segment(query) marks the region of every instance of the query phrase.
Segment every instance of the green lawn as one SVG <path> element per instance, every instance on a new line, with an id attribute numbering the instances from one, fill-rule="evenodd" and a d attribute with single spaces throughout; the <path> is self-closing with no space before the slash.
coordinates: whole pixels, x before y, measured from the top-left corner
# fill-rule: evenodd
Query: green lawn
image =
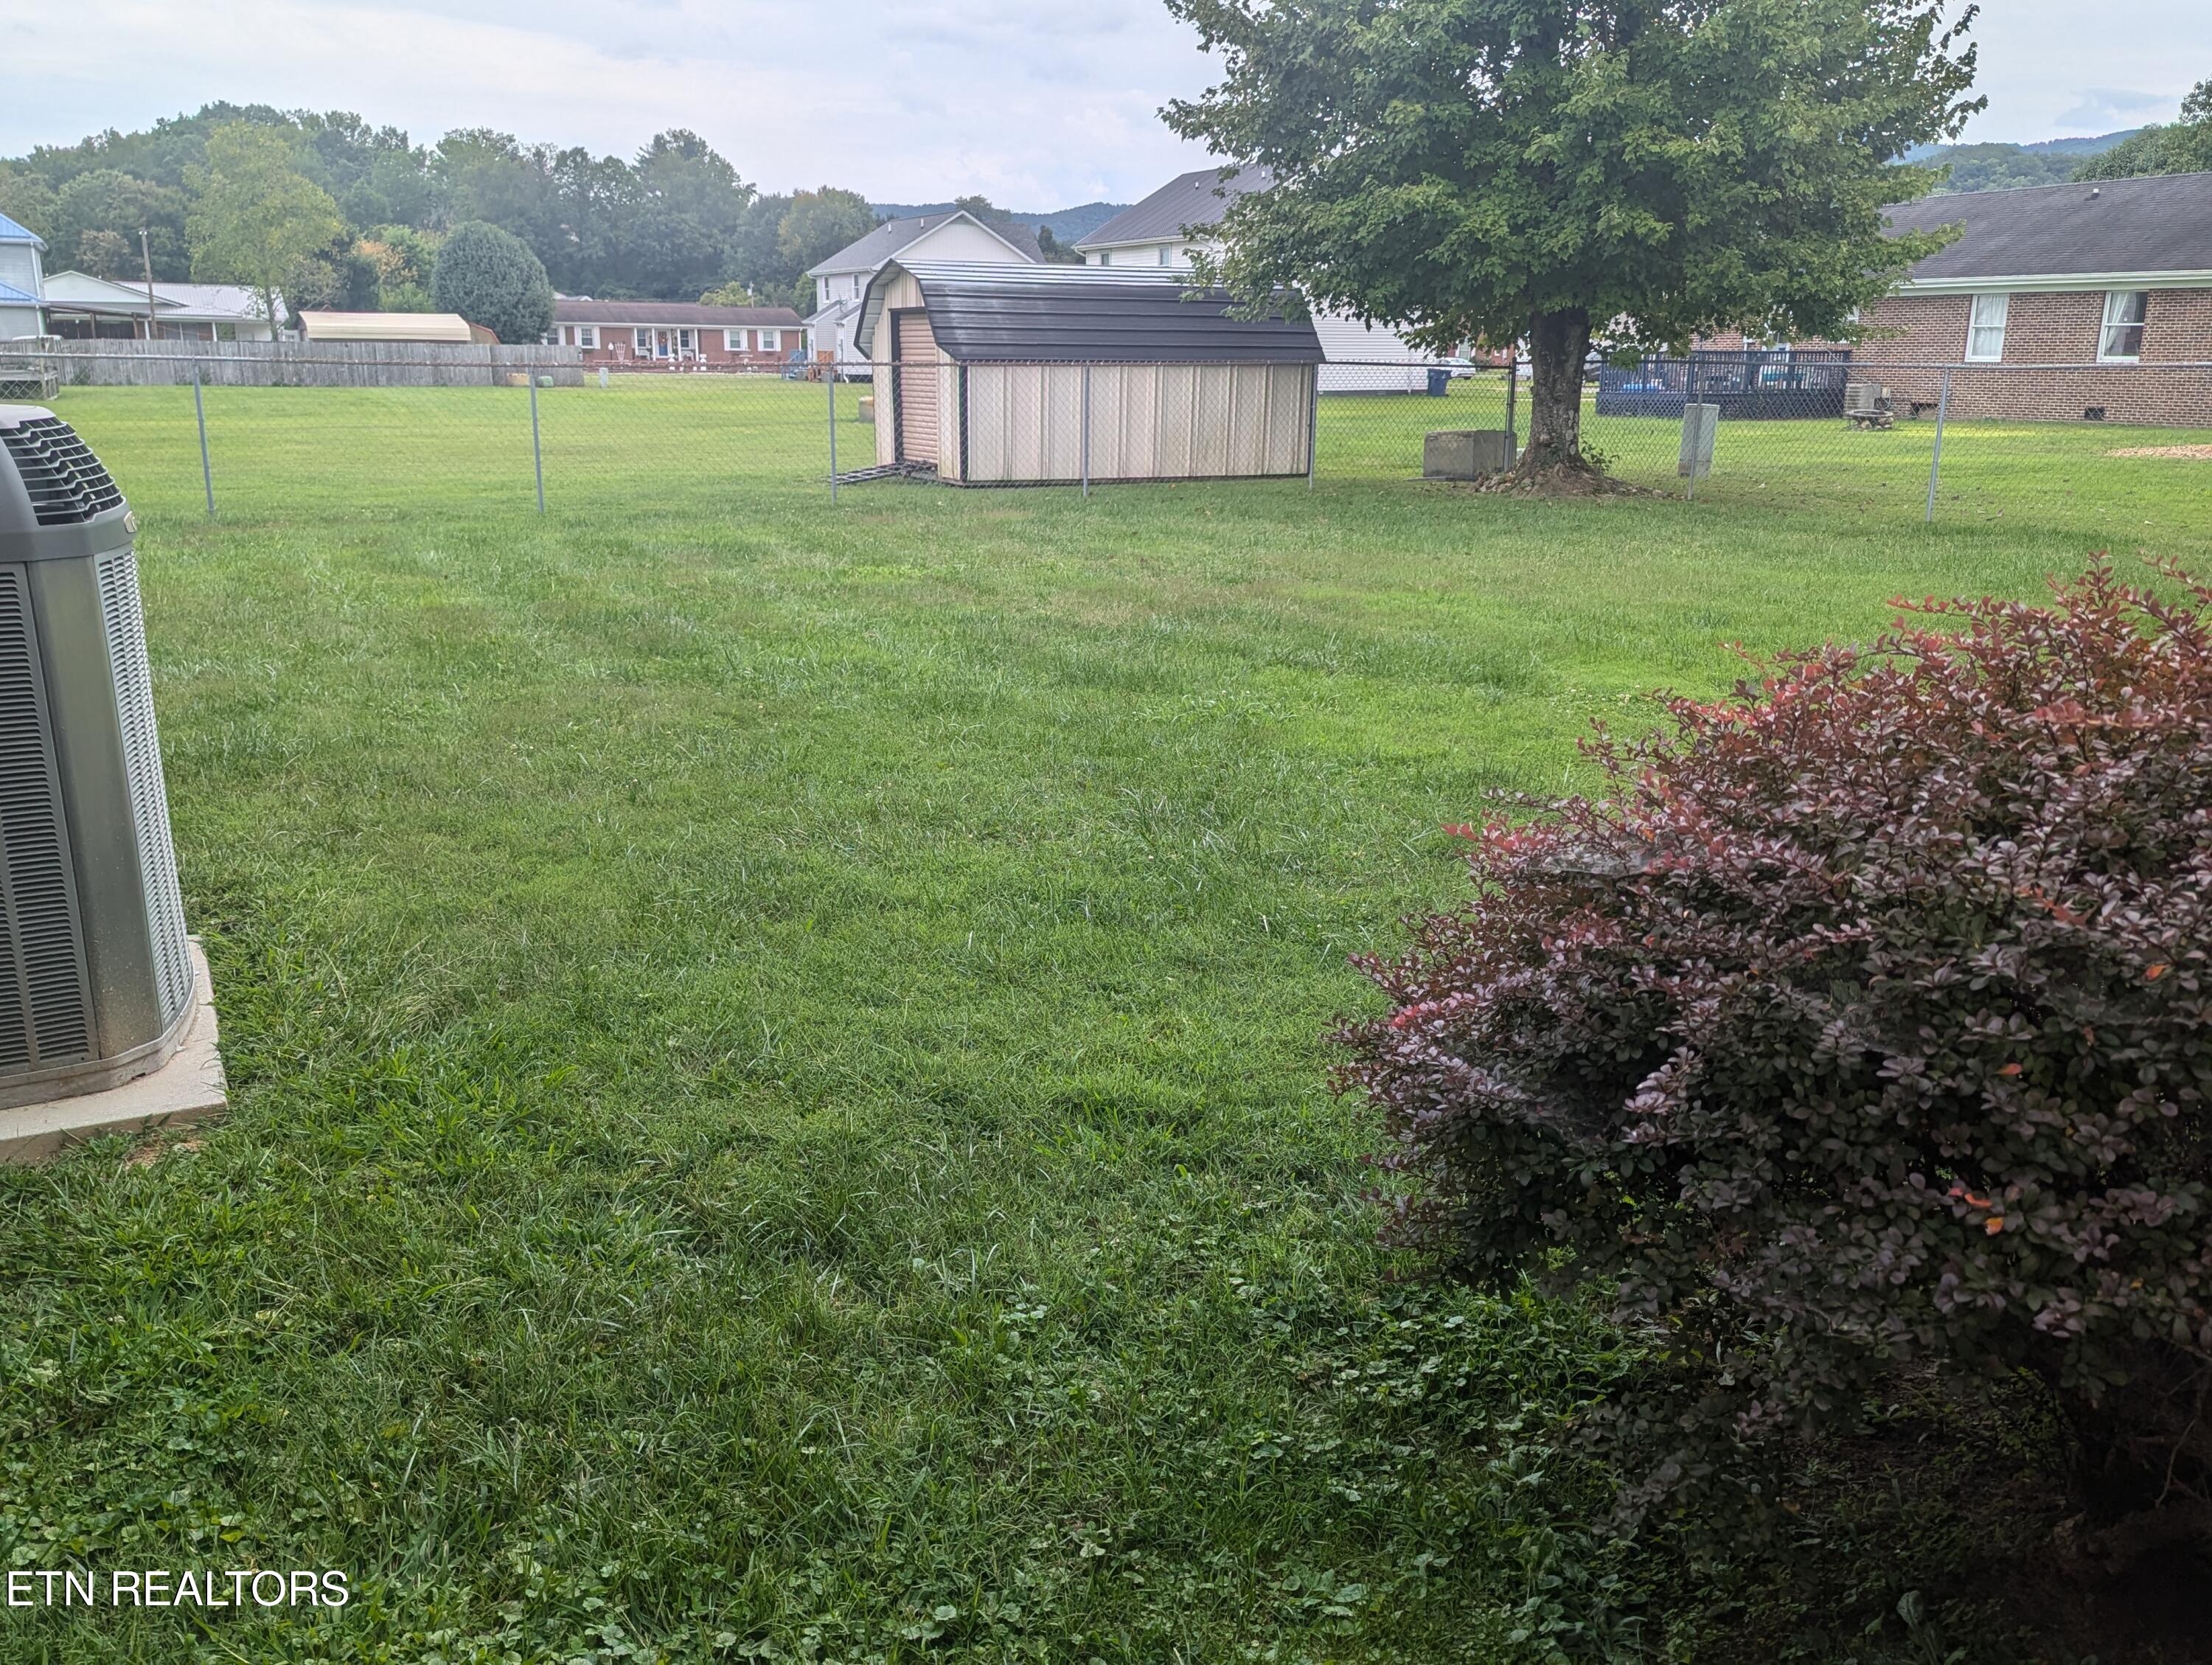
<path id="1" fill-rule="evenodd" d="M 134 498 L 187 907 L 211 954 L 234 1100 L 228 1118 L 152 1156 L 113 1144 L 0 1179 L 0 1557 L 14 1566 L 341 1568 L 359 1594 L 341 1613 L 0 1613 L 0 1659 L 64 1661 L 1536 1660 L 1634 1606 L 1648 1643 L 1711 1618 L 1702 1596 L 1593 1547 L 1577 1525 L 1603 1480 L 1551 1449 L 1551 1421 L 1620 1367 L 1608 1333 L 1571 1306 L 1495 1303 L 1404 1285 L 1374 1247 L 1369 1123 L 1326 1091 L 1330 1023 L 1370 1002 L 1346 955 L 1394 944 L 1400 915 L 1460 893 L 1449 839 L 1489 789 L 1558 790 L 1590 720 L 1646 724 L 1653 689 L 1718 690 L 1754 647 L 1870 634 L 1896 592 L 2033 592 L 2100 545 L 2202 556 L 2201 475 L 2175 463 L 2043 515 L 1917 522 L 1829 512 L 1888 477 L 1871 466 L 1801 513 L 1748 486 L 1680 501 L 1531 505 L 1405 481 L 1386 444 L 1355 467 L 1354 434 L 1437 426 L 1433 401 L 1385 401 L 1325 434 L 1322 482 L 993 493 L 818 483 L 820 387 L 648 385 L 544 395 L 550 514 L 530 512 L 528 402 L 520 390 L 209 392 L 222 520 L 202 519 L 189 392 L 73 390 L 60 400 Z M 1919 1577 L 1875 1565 L 1852 1632 Z"/>

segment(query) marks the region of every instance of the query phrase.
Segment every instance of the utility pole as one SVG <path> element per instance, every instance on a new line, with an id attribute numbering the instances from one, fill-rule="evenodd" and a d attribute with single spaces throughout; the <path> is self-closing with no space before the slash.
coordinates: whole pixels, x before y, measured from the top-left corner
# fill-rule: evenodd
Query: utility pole
<path id="1" fill-rule="evenodd" d="M 147 325 L 147 338 L 150 343 L 155 338 L 155 298 L 151 267 L 148 229 L 142 227 L 140 236 L 144 278 L 149 309 Z"/>

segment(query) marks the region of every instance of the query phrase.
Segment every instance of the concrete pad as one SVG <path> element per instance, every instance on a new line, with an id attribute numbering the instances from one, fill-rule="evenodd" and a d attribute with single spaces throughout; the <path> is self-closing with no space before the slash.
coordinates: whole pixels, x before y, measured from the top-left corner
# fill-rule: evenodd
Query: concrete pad
<path id="1" fill-rule="evenodd" d="M 217 1047 L 217 1022 L 208 964 L 201 945 L 194 939 L 190 945 L 195 979 L 195 1011 L 177 1052 L 160 1069 L 115 1087 L 38 1104 L 0 1110 L 0 1162 L 33 1163 L 46 1160 L 73 1145 L 98 1136 L 184 1125 L 204 1119 L 227 1106 L 227 1085 Z"/>

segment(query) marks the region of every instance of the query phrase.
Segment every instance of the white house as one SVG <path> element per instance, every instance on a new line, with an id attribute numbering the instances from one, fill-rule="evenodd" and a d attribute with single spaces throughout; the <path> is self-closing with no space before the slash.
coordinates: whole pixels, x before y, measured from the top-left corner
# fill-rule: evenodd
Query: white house
<path id="1" fill-rule="evenodd" d="M 1209 167 L 1181 175 L 1079 240 L 1074 246 L 1090 265 L 1172 270 L 1189 268 L 1194 250 L 1212 246 L 1206 232 L 1220 222 L 1236 196 L 1267 188 L 1272 178 L 1264 168 L 1243 168 L 1225 179 L 1222 167 Z M 1427 366 L 1437 362 L 1387 328 L 1338 314 L 1316 313 L 1312 320 L 1327 360 L 1320 372 L 1319 391 L 1325 393 L 1359 392 L 1417 392 L 1427 388 Z"/>
<path id="2" fill-rule="evenodd" d="M 40 336 L 46 331 L 41 311 L 44 295 L 43 255 L 46 246 L 41 238 L 5 216 L 0 214 L 0 340 Z"/>
<path id="3" fill-rule="evenodd" d="M 272 340 L 277 331 L 263 313 L 258 295 L 243 286 L 155 283 L 150 304 L 146 285 L 115 282 L 74 270 L 48 275 L 44 295 L 50 332 L 64 339 L 155 339 L 191 341 Z"/>
<path id="4" fill-rule="evenodd" d="M 865 357 L 853 338 L 869 281 L 891 259 L 974 264 L 1038 264 L 1042 256 L 1033 231 L 1019 226 L 991 226 L 963 210 L 886 221 L 858 240 L 811 268 L 805 274 L 817 283 L 817 311 L 805 321 L 815 354 L 833 353 L 838 363 L 856 363 Z"/>

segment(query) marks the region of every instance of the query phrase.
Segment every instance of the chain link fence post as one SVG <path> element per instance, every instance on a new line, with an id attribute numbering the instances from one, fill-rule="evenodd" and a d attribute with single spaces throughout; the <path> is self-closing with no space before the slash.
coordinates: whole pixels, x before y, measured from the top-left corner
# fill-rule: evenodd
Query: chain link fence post
<path id="1" fill-rule="evenodd" d="M 211 469 L 202 386 L 200 362 L 196 358 L 192 363 L 192 378 L 195 412 L 203 472 L 203 481 L 207 517 L 210 520 L 216 519 L 216 507 L 212 485 Z"/>
<path id="2" fill-rule="evenodd" d="M 1505 425 L 1509 470 L 1517 465 L 1519 448 L 1517 441 L 1517 393 L 1519 351 L 1517 343 L 1508 353 Z"/>
<path id="3" fill-rule="evenodd" d="M 533 367 L 527 374 L 532 441 L 537 511 L 542 516 L 545 512 L 544 485 L 538 401 L 538 376 Z"/>
<path id="4" fill-rule="evenodd" d="M 838 495 L 837 424 L 837 392 L 839 370 L 833 349 L 831 359 L 824 367 L 824 378 L 828 391 L 828 444 L 830 498 L 833 506 L 836 503 Z"/>
<path id="5" fill-rule="evenodd" d="M 1942 454 L 1952 380 L 1950 368 L 1944 368 L 1941 379 L 1926 505 L 1923 524 L 1932 525 L 1935 517 L 1941 468 Z"/>
<path id="6" fill-rule="evenodd" d="M 1092 368 L 1085 364 L 1081 372 L 1080 447 L 1081 455 L 1082 495 L 1086 501 L 1091 494 L 1091 409 Z"/>

